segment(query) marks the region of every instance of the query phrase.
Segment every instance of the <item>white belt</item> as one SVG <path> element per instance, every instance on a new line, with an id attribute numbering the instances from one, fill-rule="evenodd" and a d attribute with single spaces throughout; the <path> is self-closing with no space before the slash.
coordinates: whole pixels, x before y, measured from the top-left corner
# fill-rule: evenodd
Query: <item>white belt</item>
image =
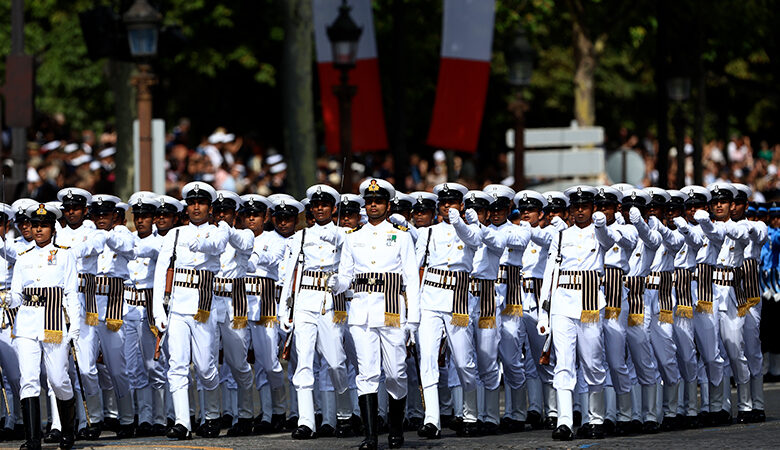
<path id="1" fill-rule="evenodd" d="M 435 274 L 428 271 L 425 276 L 425 280 L 430 282 L 439 284 L 447 286 L 454 286 L 458 283 L 454 272 L 452 272 L 452 275 L 446 274 Z"/>
<path id="2" fill-rule="evenodd" d="M 561 285 L 574 285 L 582 283 L 582 275 L 559 275 L 558 284 Z"/>
<path id="3" fill-rule="evenodd" d="M 190 283 L 195 284 L 199 283 L 199 275 L 191 275 L 183 273 L 175 273 L 174 276 L 174 280 L 175 282 L 184 283 Z"/>
<path id="4" fill-rule="evenodd" d="M 713 274 L 713 280 L 724 281 L 732 281 L 734 278 L 734 273 L 732 272 L 720 272 L 716 270 Z"/>
<path id="5" fill-rule="evenodd" d="M 96 288 L 96 295 L 108 295 L 109 291 L 109 286 L 107 285 L 98 285 Z"/>
<path id="6" fill-rule="evenodd" d="M 301 276 L 301 286 L 307 286 L 324 287 L 328 286 L 327 285 L 326 277 L 327 279 L 327 274 L 323 273 L 323 277 Z"/>
<path id="7" fill-rule="evenodd" d="M 216 282 L 215 280 L 214 285 L 214 291 L 219 292 L 232 292 L 232 288 L 233 284 L 232 282 Z"/>
<path id="8" fill-rule="evenodd" d="M 531 289 L 535 286 L 534 285 L 533 279 L 528 278 L 524 278 L 522 284 L 525 289 Z M 559 283 L 561 283 L 560 280 Z M 563 277 L 562 275 L 561 278 Z"/>
<path id="9" fill-rule="evenodd" d="M 646 277 L 646 283 L 649 284 L 656 285 L 660 284 L 661 278 L 660 280 L 660 276 L 654 276 L 650 275 Z"/>

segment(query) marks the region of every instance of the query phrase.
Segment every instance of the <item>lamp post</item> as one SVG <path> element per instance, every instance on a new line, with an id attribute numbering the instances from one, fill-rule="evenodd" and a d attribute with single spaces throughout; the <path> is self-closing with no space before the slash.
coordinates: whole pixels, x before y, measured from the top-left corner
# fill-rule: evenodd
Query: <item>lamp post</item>
<path id="1" fill-rule="evenodd" d="M 351 121 L 351 105 L 352 99 L 356 93 L 357 86 L 349 84 L 349 71 L 355 67 L 357 57 L 358 43 L 363 30 L 352 19 L 349 13 L 351 9 L 346 0 L 342 0 L 337 18 L 327 29 L 327 34 L 332 46 L 333 66 L 340 71 L 340 84 L 333 86 L 333 91 L 339 102 L 339 130 L 341 154 L 344 162 L 343 173 L 343 182 L 347 191 L 351 192 L 353 186 L 352 173 L 352 144 Z"/>
<path id="2" fill-rule="evenodd" d="M 131 56 L 137 61 L 139 73 L 133 77 L 131 82 L 137 88 L 137 107 L 139 127 L 139 186 L 141 190 L 152 191 L 152 137 L 151 133 L 152 115 L 152 95 L 151 88 L 157 81 L 149 63 L 150 59 L 156 56 L 159 32 L 159 26 L 163 16 L 145 0 L 136 0 L 123 16 L 123 20 L 126 25 Z"/>
<path id="3" fill-rule="evenodd" d="M 523 27 L 519 26 L 511 47 L 506 53 L 509 76 L 509 83 L 517 89 L 507 108 L 515 117 L 514 188 L 517 192 L 525 187 L 524 162 L 524 142 L 525 114 L 528 109 L 528 105 L 523 98 L 523 88 L 530 84 L 533 69 L 534 51 L 529 42 Z"/>
<path id="4" fill-rule="evenodd" d="M 683 76 L 678 76 L 667 79 L 667 94 L 670 100 L 676 103 L 677 107 L 674 122 L 677 152 L 677 187 L 681 188 L 686 185 L 685 178 L 685 170 L 686 156 L 684 151 L 685 143 L 685 120 L 683 110 L 683 106 L 690 96 L 691 84 L 691 79 Z"/>

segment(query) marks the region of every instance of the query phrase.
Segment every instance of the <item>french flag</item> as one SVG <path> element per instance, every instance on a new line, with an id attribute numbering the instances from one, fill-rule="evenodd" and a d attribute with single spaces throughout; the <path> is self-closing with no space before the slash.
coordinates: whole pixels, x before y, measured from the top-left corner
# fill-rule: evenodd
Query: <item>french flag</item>
<path id="1" fill-rule="evenodd" d="M 432 121 L 427 140 L 428 145 L 437 148 L 470 152 L 476 151 L 484 108 L 489 75 L 494 24 L 495 4 L 493 0 L 444 0 L 443 33 L 439 74 Z"/>
<path id="2" fill-rule="evenodd" d="M 352 148 L 354 152 L 383 150 L 388 148 L 381 94 L 376 42 L 371 5 L 371 0 L 348 0 L 348 4 L 351 8 L 350 15 L 357 25 L 363 30 L 359 40 L 356 65 L 349 73 L 349 83 L 358 87 L 355 95 L 352 100 Z M 340 153 L 339 115 L 338 100 L 333 91 L 333 86 L 339 84 L 339 71 L 332 66 L 333 57 L 331 46 L 326 30 L 337 18 L 341 0 L 312 0 L 315 43 L 323 118 L 325 129 L 325 142 L 327 151 L 332 154 Z"/>

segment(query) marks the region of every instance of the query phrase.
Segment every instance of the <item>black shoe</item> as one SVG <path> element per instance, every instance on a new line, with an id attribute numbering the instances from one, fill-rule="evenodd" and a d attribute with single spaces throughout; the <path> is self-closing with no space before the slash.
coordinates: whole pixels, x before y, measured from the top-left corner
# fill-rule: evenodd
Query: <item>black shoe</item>
<path id="1" fill-rule="evenodd" d="M 335 429 L 329 424 L 323 424 L 319 429 L 318 433 L 318 437 L 328 438 L 336 436 L 335 435 Z"/>
<path id="2" fill-rule="evenodd" d="M 404 427 L 403 427 L 406 402 L 406 397 L 395 399 L 389 396 L 388 419 L 388 442 L 389 448 L 393 449 L 402 447 L 404 443 Z"/>
<path id="3" fill-rule="evenodd" d="M 220 422 L 220 428 L 223 429 L 228 429 L 232 427 L 234 418 L 229 414 L 225 414 L 221 417 Z"/>
<path id="4" fill-rule="evenodd" d="M 86 432 L 86 440 L 98 440 L 102 432 L 103 428 L 103 422 L 97 422 L 87 427 Z"/>
<path id="5" fill-rule="evenodd" d="M 271 421 L 271 426 L 272 432 L 276 433 L 281 431 L 284 429 L 284 425 L 286 420 L 285 414 L 272 414 Z"/>
<path id="6" fill-rule="evenodd" d="M 441 431 L 433 424 L 429 423 L 425 423 L 420 429 L 419 428 L 417 433 L 419 437 L 430 439 L 440 439 L 441 435 Z"/>
<path id="7" fill-rule="evenodd" d="M 78 441 L 87 439 L 87 428 L 85 427 L 80 429 L 79 429 L 77 433 L 76 434 L 76 440 Z"/>
<path id="8" fill-rule="evenodd" d="M 588 438 L 590 434 L 592 429 L 592 425 L 588 422 L 589 423 L 582 424 L 577 430 L 575 434 L 576 437 L 580 439 Z"/>
<path id="9" fill-rule="evenodd" d="M 166 436 L 171 439 L 182 440 L 188 440 L 192 439 L 192 434 L 184 425 L 180 424 L 176 424 L 167 431 Z"/>
<path id="10" fill-rule="evenodd" d="M 615 424 L 612 420 L 606 419 L 603 424 L 603 428 L 605 436 L 610 436 L 614 435 L 615 431 Z"/>
<path id="11" fill-rule="evenodd" d="M 318 431 L 321 426 L 323 419 L 323 418 L 322 414 L 315 414 L 315 431 Z"/>
<path id="12" fill-rule="evenodd" d="M 555 429 L 552 434 L 552 439 L 556 440 L 569 441 L 573 440 L 574 435 L 571 429 L 566 425 L 561 425 Z"/>
<path id="13" fill-rule="evenodd" d="M 121 425 L 119 429 L 116 434 L 116 439 L 126 439 L 133 438 L 135 433 L 135 428 L 132 423 L 127 425 Z"/>
<path id="14" fill-rule="evenodd" d="M 355 436 L 360 436 L 363 432 L 363 424 L 361 418 L 357 415 L 353 414 L 350 419 L 350 423 L 352 428 L 352 431 Z"/>
<path id="15" fill-rule="evenodd" d="M 118 433 L 120 429 L 120 423 L 118 418 L 112 418 L 108 417 L 110 418 L 104 418 L 103 425 L 103 429 L 106 430 L 111 431 L 115 433 Z"/>
<path id="16" fill-rule="evenodd" d="M 259 435 L 269 434 L 273 432 L 273 428 L 270 422 L 260 420 L 259 423 L 256 419 L 254 426 L 252 430 L 252 434 Z"/>
<path id="17" fill-rule="evenodd" d="M 239 418 L 233 426 L 229 428 L 227 432 L 227 436 L 231 437 L 244 436 L 249 436 L 253 431 L 253 424 L 252 426 L 253 419 L 249 418 Z"/>
<path id="18" fill-rule="evenodd" d="M 442 428 L 448 428 L 452 429 L 451 426 L 452 422 L 457 418 L 453 415 L 446 415 L 442 414 L 441 416 L 440 414 L 440 423 Z M 455 430 L 453 429 L 453 431 L 457 431 Z"/>
<path id="19" fill-rule="evenodd" d="M 160 424 L 153 424 L 150 436 L 165 436 L 167 429 L 166 425 Z"/>
<path id="20" fill-rule="evenodd" d="M 221 429 L 221 423 L 220 419 L 207 419 L 199 429 L 197 434 L 201 437 L 206 438 L 215 438 L 219 436 Z"/>
<path id="21" fill-rule="evenodd" d="M 481 427 L 478 429 L 480 435 L 484 436 L 497 435 L 499 432 L 499 425 L 492 422 L 483 422 Z"/>
<path id="22" fill-rule="evenodd" d="M 360 445 L 359 449 L 373 450 L 378 447 L 378 429 L 379 425 L 378 406 L 378 394 L 376 393 L 362 395 L 358 397 L 358 401 L 361 417 L 364 427 L 364 434 L 365 438 Z"/>
<path id="23" fill-rule="evenodd" d="M 656 434 L 659 432 L 660 428 L 658 423 L 654 421 L 645 421 L 642 427 L 642 433 L 645 434 Z"/>
<path id="24" fill-rule="evenodd" d="M 384 434 L 388 432 L 388 425 L 384 418 L 382 416 L 378 416 L 377 419 L 377 428 L 378 434 Z"/>
<path id="25" fill-rule="evenodd" d="M 684 418 L 681 422 L 681 428 L 690 429 L 696 429 L 700 427 L 699 419 L 698 416 L 684 416 Z"/>
<path id="26" fill-rule="evenodd" d="M 732 424 L 732 418 L 730 413 L 726 411 L 721 409 L 721 410 L 714 414 L 714 421 L 713 421 L 716 426 L 728 426 Z"/>
<path id="27" fill-rule="evenodd" d="M 660 432 L 667 432 L 674 431 L 678 429 L 678 422 L 677 417 L 664 417 L 662 422 L 660 425 Z"/>
<path id="28" fill-rule="evenodd" d="M 462 417 L 457 417 L 458 416 L 455 417 L 449 421 L 449 425 L 448 428 L 453 431 L 458 432 L 459 432 L 463 425 L 463 421 Z"/>
<path id="29" fill-rule="evenodd" d="M 13 428 L 11 427 L 4 427 L 0 429 L 0 437 L 2 441 L 6 441 L 15 440 L 15 433 Z"/>
<path id="30" fill-rule="evenodd" d="M 525 431 L 525 422 L 515 420 L 509 417 L 502 418 L 500 423 L 499 428 L 501 432 L 506 434 L 511 433 L 521 432 Z"/>
<path id="31" fill-rule="evenodd" d="M 316 439 L 317 434 L 307 426 L 301 425 L 295 429 L 292 433 L 292 438 L 297 440 Z"/>
<path id="32" fill-rule="evenodd" d="M 750 411 L 739 411 L 736 418 L 735 423 L 738 424 L 746 424 L 750 423 Z"/>
<path id="33" fill-rule="evenodd" d="M 298 427 L 298 416 L 292 416 L 287 418 L 285 422 L 284 429 L 286 431 L 293 431 L 297 429 Z"/>
<path id="34" fill-rule="evenodd" d="M 460 428 L 460 430 L 455 434 L 459 437 L 479 437 L 479 431 L 476 423 L 464 422 Z"/>
<path id="35" fill-rule="evenodd" d="M 62 438 L 62 434 L 60 430 L 58 429 L 52 429 L 43 435 L 43 442 L 46 443 L 58 443 L 60 442 Z"/>
<path id="36" fill-rule="evenodd" d="M 590 429 L 589 433 L 587 437 L 589 439 L 604 439 L 605 435 L 604 426 L 603 424 L 595 424 L 590 427 Z"/>
<path id="37" fill-rule="evenodd" d="M 625 421 L 617 421 L 615 425 L 614 432 L 613 431 L 614 436 L 620 437 L 622 436 L 626 436 L 632 433 L 632 427 L 631 422 Z"/>
<path id="38" fill-rule="evenodd" d="M 198 434 L 201 426 L 201 422 L 196 419 L 196 416 L 192 415 L 194 416 L 190 416 L 190 421 L 191 427 L 195 434 Z"/>
<path id="39" fill-rule="evenodd" d="M 32 450 L 41 448 L 41 440 L 42 436 L 40 408 L 40 404 L 39 397 L 30 397 L 21 399 L 20 403 L 22 408 L 24 434 L 25 442 L 19 449 L 28 449 Z"/>
<path id="40" fill-rule="evenodd" d="M 153 436 L 153 428 L 151 424 L 147 422 L 141 422 L 136 429 L 136 436 L 139 437 L 146 437 Z"/>
<path id="41" fill-rule="evenodd" d="M 544 422 L 543 427 L 546 430 L 555 430 L 557 427 L 557 417 L 547 417 Z"/>
<path id="42" fill-rule="evenodd" d="M 351 424 L 349 419 L 338 419 L 335 432 L 335 436 L 338 438 L 347 438 L 353 436 Z"/>
<path id="43" fill-rule="evenodd" d="M 766 411 L 762 410 L 755 409 L 751 411 L 751 423 L 762 423 L 766 421 L 766 417 L 765 412 Z"/>
<path id="44" fill-rule="evenodd" d="M 65 450 L 70 450 L 73 446 L 75 442 L 76 414 L 75 401 L 75 397 L 73 397 L 69 400 L 56 399 L 62 429 L 61 438 L 59 445 L 60 449 Z"/>
<path id="45" fill-rule="evenodd" d="M 579 411 L 574 411 L 573 414 L 573 426 L 578 427 L 582 425 L 582 413 Z"/>
<path id="46" fill-rule="evenodd" d="M 629 424 L 629 435 L 642 434 L 643 424 L 641 421 L 637 420 L 632 420 Z"/>
<path id="47" fill-rule="evenodd" d="M 423 424 L 423 418 L 415 417 L 411 417 L 406 421 L 406 425 L 405 427 L 406 431 L 417 431 Z"/>
<path id="48" fill-rule="evenodd" d="M 530 425 L 532 430 L 538 430 L 542 429 L 543 425 L 542 417 L 540 413 L 533 410 L 528 411 L 525 423 Z"/>

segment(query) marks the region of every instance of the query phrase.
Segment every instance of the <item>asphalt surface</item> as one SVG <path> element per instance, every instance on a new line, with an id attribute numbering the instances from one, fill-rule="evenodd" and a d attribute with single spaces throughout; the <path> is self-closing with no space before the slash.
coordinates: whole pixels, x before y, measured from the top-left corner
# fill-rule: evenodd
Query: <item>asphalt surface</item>
<path id="1" fill-rule="evenodd" d="M 570 442 L 552 441 L 550 431 L 535 431 L 476 438 L 456 438 L 454 432 L 445 429 L 441 439 L 432 441 L 418 438 L 415 432 L 405 432 L 406 448 L 534 448 L 660 448 L 664 449 L 751 448 L 780 448 L 780 382 L 765 385 L 765 393 L 767 422 L 759 424 L 739 425 L 691 430 L 599 440 L 576 439 Z M 106 433 L 97 441 L 78 441 L 75 448 L 108 450 L 117 449 L 199 449 L 205 450 L 270 448 L 283 449 L 304 449 L 319 448 L 324 449 L 357 448 L 363 439 L 358 437 L 342 439 L 328 438 L 306 441 L 293 441 L 288 433 L 236 438 L 227 438 L 223 429 L 222 437 L 214 439 L 196 438 L 190 441 L 174 441 L 158 438 L 142 438 L 115 440 L 111 433 Z M 0 442 L 0 449 L 18 449 L 21 441 Z M 381 448 L 387 448 L 386 435 L 379 435 Z M 54 449 L 58 447 L 54 444 L 44 444 L 43 448 Z M 732 390 L 732 404 L 736 398 L 736 392 Z"/>

